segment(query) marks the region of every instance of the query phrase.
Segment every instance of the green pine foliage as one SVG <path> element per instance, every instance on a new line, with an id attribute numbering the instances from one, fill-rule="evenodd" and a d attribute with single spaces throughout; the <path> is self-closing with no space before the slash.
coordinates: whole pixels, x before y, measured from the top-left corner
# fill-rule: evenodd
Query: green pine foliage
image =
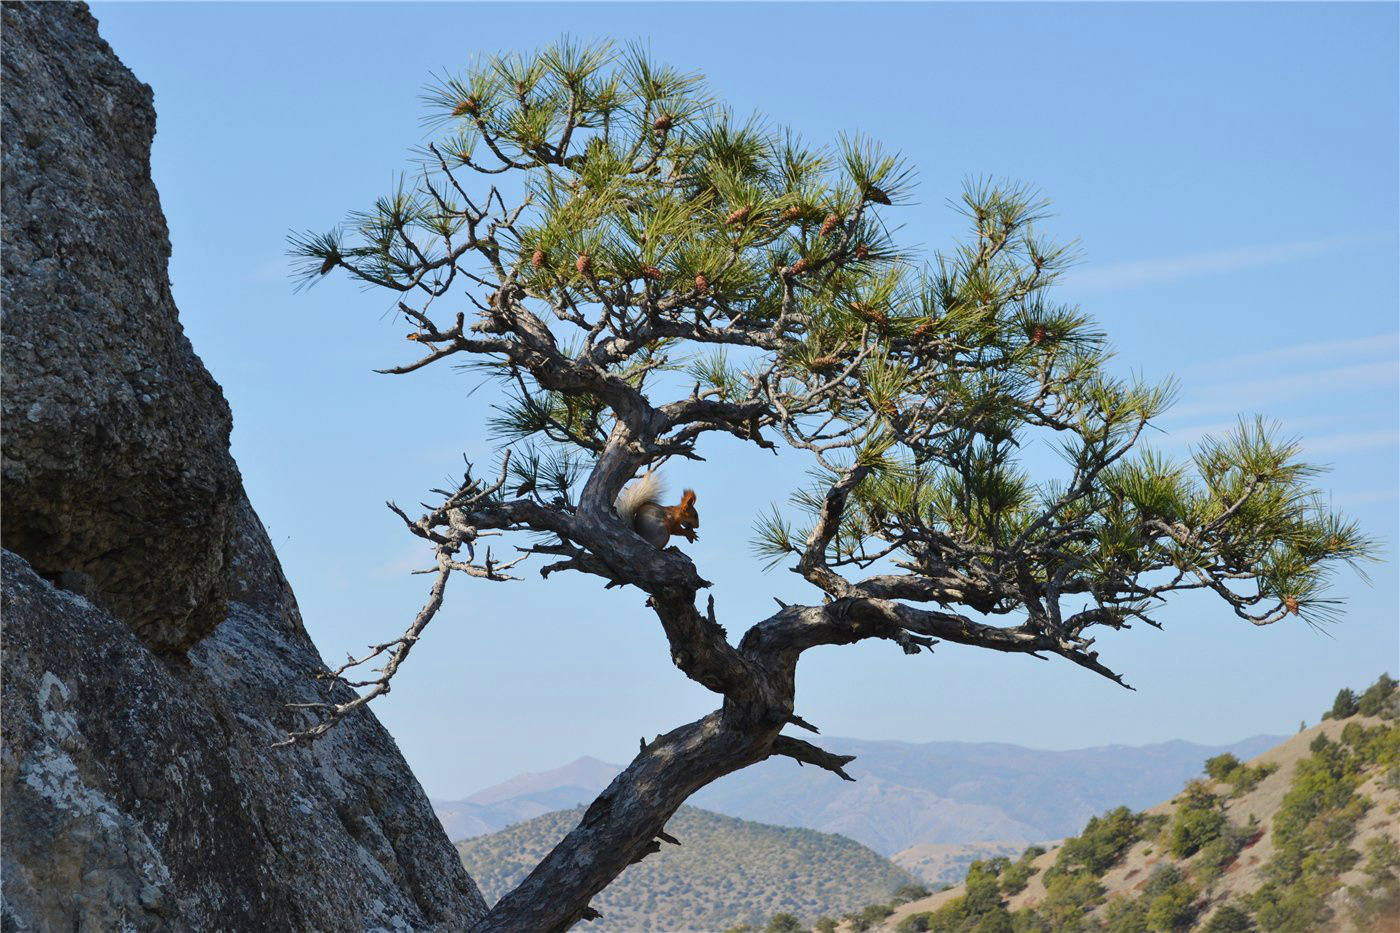
<path id="1" fill-rule="evenodd" d="M 421 167 L 387 195 L 327 232 L 293 235 L 290 248 L 308 285 L 336 269 L 407 299 L 426 295 L 422 309 L 399 305 L 428 361 L 466 353 L 470 368 L 497 379 L 509 397 L 491 421 L 500 446 L 558 448 L 585 461 L 599 453 L 618 415 L 587 387 L 543 386 L 532 341 L 593 365 L 653 397 L 686 390 L 718 403 L 779 397 L 799 405 L 793 416 L 830 445 L 814 489 L 796 491 L 792 518 L 780 510 L 758 522 L 754 549 L 774 563 L 797 555 L 832 473 L 865 468 L 827 557 L 838 568 L 877 554 L 920 566 L 936 541 L 938 565 L 977 580 L 986 566 L 1048 593 L 1093 595 L 1073 632 L 1149 619 L 1162 594 L 1208 587 L 1251 621 L 1330 621 L 1337 605 L 1324 594 L 1335 566 L 1364 560 L 1375 548 L 1356 526 L 1331 512 L 1299 445 L 1259 418 L 1204 441 L 1181 463 L 1138 443 L 1174 397 L 1174 385 L 1115 377 L 1107 337 L 1082 310 L 1057 300 L 1052 288 L 1075 254 L 1041 233 L 1049 202 L 1024 183 L 969 180 L 955 203 L 968 229 L 962 244 L 926 255 L 895 241 L 893 214 L 910 201 L 914 173 L 899 156 L 858 135 L 842 135 L 822 147 L 763 117 L 741 118 L 712 96 L 702 76 L 653 62 L 642 48 L 564 41 L 542 51 L 485 57 L 461 76 L 442 76 L 424 96 L 440 137 L 421 152 Z M 518 495 L 572 504 L 574 468 L 537 472 L 547 459 L 516 466 Z M 1030 476 L 1019 457 L 1039 437 L 1064 457 L 1060 477 Z M 427 303 L 465 291 L 476 309 L 456 326 L 432 318 Z M 996 597 L 975 608 L 1009 613 L 1035 607 Z M 493 301 L 540 322 L 522 330 Z M 767 444 L 756 421 L 748 439 Z"/>

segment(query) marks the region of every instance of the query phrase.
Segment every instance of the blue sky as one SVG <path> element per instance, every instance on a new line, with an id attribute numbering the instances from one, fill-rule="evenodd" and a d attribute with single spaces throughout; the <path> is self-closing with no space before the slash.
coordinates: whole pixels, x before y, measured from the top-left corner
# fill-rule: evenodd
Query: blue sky
<path id="1" fill-rule="evenodd" d="M 1396 4 L 775 5 L 93 4 L 103 36 L 156 95 L 154 175 L 171 228 L 173 289 L 188 333 L 235 411 L 234 452 L 299 598 L 308 628 L 328 661 L 401 631 L 423 598 L 425 556 L 382 502 L 412 505 L 457 469 L 461 455 L 490 460 L 482 423 L 492 396 L 449 367 L 396 378 L 371 373 L 409 353 L 388 299 L 334 278 L 294 295 L 283 254 L 288 230 L 324 229 L 387 190 L 424 136 L 419 94 L 432 73 L 461 71 L 476 53 L 539 47 L 562 35 L 646 41 L 656 58 L 707 74 L 713 90 L 740 111 L 759 110 L 817 142 L 857 129 L 902 152 L 918 170 L 917 204 L 898 211 L 905 243 L 949 247 L 962 222 L 946 204 L 966 177 L 986 175 L 1030 182 L 1056 202 L 1050 233 L 1079 240 L 1083 261 L 1065 278 L 1059 298 L 1080 304 L 1110 332 L 1122 370 L 1182 380 L 1181 399 L 1152 442 L 1173 453 L 1242 413 L 1274 416 L 1324 464 L 1333 501 L 1384 543 L 1369 586 L 1345 572 L 1335 588 L 1351 607 L 1344 622 L 1322 635 L 1295 621 L 1256 630 L 1207 599 L 1184 599 L 1164 614 L 1166 628 L 1103 635 L 1102 655 L 1139 689 L 1132 694 L 1070 665 L 947 646 L 915 659 L 884 643 L 812 652 L 799 673 L 799 712 L 829 734 L 867 738 L 987 740 L 1056 748 L 1183 738 L 1213 744 L 1315 721 L 1340 685 L 1360 685 L 1397 666 L 1397 318 L 1400 245 Z M 454 798 L 523 770 L 543 770 L 584 754 L 626 762 L 637 742 L 713 709 L 713 697 L 671 668 L 662 634 L 636 592 L 603 591 L 592 579 L 528 579 L 505 585 L 454 579 L 446 608 L 376 709 L 431 795 Z M 783 600 L 815 598 L 791 573 L 762 574 L 746 554 L 752 516 L 786 495 L 805 462 L 756 454 L 721 438 L 704 451 L 710 462 L 669 467 L 671 485 L 697 488 L 705 533 L 688 551 L 715 586 L 720 619 L 735 633 Z"/>

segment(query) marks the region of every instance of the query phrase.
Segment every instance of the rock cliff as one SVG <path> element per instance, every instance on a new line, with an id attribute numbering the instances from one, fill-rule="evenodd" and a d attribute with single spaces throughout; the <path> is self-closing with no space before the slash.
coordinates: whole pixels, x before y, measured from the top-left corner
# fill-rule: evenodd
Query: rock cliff
<path id="1" fill-rule="evenodd" d="M 0 928 L 6 931 L 269 932 L 462 931 L 486 909 L 391 738 L 370 714 L 356 715 L 311 750 L 270 747 L 296 720 L 285 704 L 318 698 L 312 676 L 323 669 L 265 531 L 247 500 L 228 448 L 230 409 L 181 330 L 165 270 L 171 246 L 148 166 L 155 121 L 151 92 L 118 61 L 83 4 L 3 4 L 3 548 L 3 748 L 0 753 L 4 848 Z"/>

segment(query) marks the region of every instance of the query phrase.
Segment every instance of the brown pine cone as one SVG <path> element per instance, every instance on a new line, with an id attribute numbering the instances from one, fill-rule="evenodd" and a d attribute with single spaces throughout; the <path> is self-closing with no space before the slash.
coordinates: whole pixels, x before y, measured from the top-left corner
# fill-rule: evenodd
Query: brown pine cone
<path id="1" fill-rule="evenodd" d="M 1032 335 L 1032 343 L 1037 346 L 1043 343 L 1046 338 L 1047 334 L 1045 326 L 1041 324 L 1037 324 L 1034 329 Z"/>
<path id="2" fill-rule="evenodd" d="M 868 246 L 862 243 L 858 245 L 855 251 L 855 258 L 859 261 L 863 261 L 868 258 L 870 252 Z"/>
<path id="3" fill-rule="evenodd" d="M 674 118 L 670 115 L 663 112 L 654 120 L 653 125 L 654 130 L 661 132 L 669 130 L 674 125 Z"/>
<path id="4" fill-rule="evenodd" d="M 1284 597 L 1282 601 L 1287 611 L 1291 614 L 1297 615 L 1299 612 L 1299 603 L 1296 597 L 1290 595 Z"/>
<path id="5" fill-rule="evenodd" d="M 461 116 L 469 114 L 474 115 L 478 112 L 479 107 L 479 103 L 475 95 L 469 95 L 457 104 L 452 113 L 453 116 Z"/>
<path id="6" fill-rule="evenodd" d="M 703 293 L 709 289 L 709 281 L 703 273 L 700 273 L 695 276 L 695 288 Z"/>
<path id="7" fill-rule="evenodd" d="M 805 257 L 799 259 L 788 268 L 789 275 L 800 275 L 807 271 L 809 265 L 808 261 Z"/>
<path id="8" fill-rule="evenodd" d="M 592 263 L 591 259 L 587 253 L 585 252 L 579 254 L 576 260 L 576 268 L 579 274 L 587 276 L 592 268 Z"/>
<path id="9" fill-rule="evenodd" d="M 819 235 L 824 237 L 830 234 L 837 226 L 840 222 L 840 218 L 835 214 L 829 214 L 824 220 L 819 232 Z"/>
<path id="10" fill-rule="evenodd" d="M 662 270 L 654 266 L 644 266 L 641 271 L 642 276 L 653 281 L 660 280 L 663 276 Z"/>
<path id="11" fill-rule="evenodd" d="M 733 225 L 743 223 L 749 216 L 753 208 L 746 205 L 731 212 L 727 217 L 725 221 L 726 225 Z"/>
<path id="12" fill-rule="evenodd" d="M 536 248 L 533 253 L 531 259 L 531 263 L 532 267 L 538 269 L 543 263 L 545 259 L 545 254 L 543 250 L 539 248 Z"/>
<path id="13" fill-rule="evenodd" d="M 787 208 L 780 214 L 779 219 L 786 223 L 791 223 L 800 220 L 804 212 L 800 206 L 794 205 Z"/>

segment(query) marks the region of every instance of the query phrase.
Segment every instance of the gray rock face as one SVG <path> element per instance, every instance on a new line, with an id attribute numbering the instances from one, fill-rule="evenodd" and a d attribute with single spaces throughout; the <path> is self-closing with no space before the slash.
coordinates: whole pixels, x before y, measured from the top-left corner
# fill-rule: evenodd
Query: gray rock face
<path id="1" fill-rule="evenodd" d="M 0 706 L 2 824 L 0 930 L 42 933 L 335 933 L 373 930 L 444 933 L 465 930 L 486 908 L 389 735 L 368 712 L 353 716 L 310 750 L 270 747 L 298 718 L 285 704 L 327 698 L 312 677 L 323 670 L 264 529 L 248 503 L 227 448 L 230 411 L 180 329 L 165 273 L 169 242 L 147 165 L 154 118 L 150 90 L 135 80 L 97 35 L 95 21 L 80 4 L 4 3 L 4 402 L 3 702 Z"/>
<path id="2" fill-rule="evenodd" d="M 459 931 L 485 909 L 390 737 L 368 715 L 344 724 L 310 749 L 270 749 L 288 724 L 284 703 L 318 698 L 307 676 L 320 666 L 301 629 L 287 629 L 259 608 L 235 601 L 224 621 L 179 664 L 164 660 L 147 649 L 125 624 L 80 596 L 57 589 L 8 551 L 4 556 L 5 686 L 0 784 L 4 794 L 3 905 L 0 924 L 5 931 L 168 931 L 172 933 L 324 933 L 328 931 Z"/>
<path id="3" fill-rule="evenodd" d="M 155 122 L 151 91 L 125 68 L 97 34 L 93 19 L 81 5 L 4 4 L 3 107 L 3 420 L 3 545 L 25 557 L 38 572 L 110 609 L 155 650 L 185 651 L 223 618 L 227 596 L 228 546 L 240 495 L 240 477 L 227 448 L 232 416 L 219 388 L 195 355 L 178 322 L 167 276 L 169 235 L 148 170 Z"/>

